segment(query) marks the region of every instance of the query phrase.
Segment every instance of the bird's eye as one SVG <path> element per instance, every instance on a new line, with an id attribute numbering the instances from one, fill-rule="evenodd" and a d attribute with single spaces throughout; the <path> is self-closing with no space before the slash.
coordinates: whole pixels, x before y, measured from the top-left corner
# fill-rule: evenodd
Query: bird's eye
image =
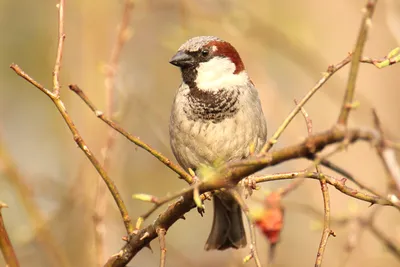
<path id="1" fill-rule="evenodd" d="M 201 55 L 204 57 L 208 56 L 209 52 L 208 50 L 204 49 L 201 51 Z"/>

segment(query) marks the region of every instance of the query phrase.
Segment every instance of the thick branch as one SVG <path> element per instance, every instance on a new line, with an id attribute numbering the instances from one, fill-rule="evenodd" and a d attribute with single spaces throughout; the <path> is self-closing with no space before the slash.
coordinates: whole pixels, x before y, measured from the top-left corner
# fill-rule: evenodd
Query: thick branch
<path id="1" fill-rule="evenodd" d="M 316 153 L 322 150 L 325 146 L 336 143 L 341 143 L 346 137 L 352 143 L 359 140 L 374 141 L 378 137 L 369 131 L 364 131 L 357 129 L 352 129 L 346 130 L 342 128 L 335 127 L 329 131 L 318 133 L 309 137 L 301 143 L 268 153 L 261 157 L 252 157 L 248 159 L 229 163 L 222 167 L 217 169 L 213 177 L 207 177 L 206 182 L 201 182 L 199 186 L 200 193 L 233 186 L 243 178 L 266 167 L 276 165 L 289 160 L 307 157 L 312 153 Z M 151 240 L 157 238 L 156 229 L 162 228 L 167 230 L 188 211 L 195 207 L 193 199 L 193 191 L 185 193 L 180 200 L 170 206 L 151 224 L 134 235 L 131 235 L 128 242 L 119 252 L 109 259 L 107 266 L 125 266 L 141 249 L 149 244 Z M 387 200 L 377 197 L 367 196 L 355 190 L 345 187 L 349 195 L 374 204 L 377 203 L 384 205 L 396 205 Z M 344 181 L 331 180 L 332 184 L 337 188 L 341 188 L 340 182 L 344 185 Z M 292 179 L 297 176 L 293 174 L 291 178 L 289 175 L 286 179 Z M 278 177 L 275 180 L 286 178 Z M 327 179 L 328 184 L 330 179 Z M 321 179 L 321 177 L 314 179 Z"/>

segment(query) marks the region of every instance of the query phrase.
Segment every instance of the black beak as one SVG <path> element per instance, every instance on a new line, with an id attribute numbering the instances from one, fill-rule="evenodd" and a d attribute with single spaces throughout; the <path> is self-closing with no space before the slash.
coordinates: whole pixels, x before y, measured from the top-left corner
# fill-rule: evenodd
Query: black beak
<path id="1" fill-rule="evenodd" d="M 169 62 L 171 64 L 179 67 L 190 66 L 194 64 L 194 58 L 186 53 L 182 51 L 178 51 L 171 59 Z"/>

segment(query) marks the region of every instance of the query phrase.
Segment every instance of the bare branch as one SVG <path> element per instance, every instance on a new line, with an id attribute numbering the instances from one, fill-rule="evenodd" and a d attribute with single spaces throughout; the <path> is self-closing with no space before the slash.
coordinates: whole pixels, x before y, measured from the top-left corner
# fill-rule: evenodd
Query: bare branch
<path id="1" fill-rule="evenodd" d="M 160 247 L 160 267 L 165 267 L 166 257 L 166 249 L 165 238 L 166 230 L 162 228 L 158 228 L 156 231 L 158 235 L 159 239 Z"/>
<path id="2" fill-rule="evenodd" d="M 353 99 L 355 91 L 356 81 L 361 57 L 362 59 L 362 53 L 366 42 L 368 31 L 371 26 L 371 19 L 374 12 L 377 0 L 367 0 L 367 3 L 363 12 L 364 12 L 357 41 L 355 48 L 353 57 L 352 57 L 350 70 L 348 78 L 347 87 L 339 117 L 337 123 L 342 125 L 346 125 L 350 111 L 353 106 Z"/>
<path id="3" fill-rule="evenodd" d="M 229 191 L 237 202 L 241 207 L 242 211 L 245 213 L 248 223 L 250 230 L 250 254 L 245 257 L 243 261 L 245 263 L 253 259 L 255 263 L 256 267 L 261 267 L 261 263 L 258 255 L 257 248 L 256 240 L 255 227 L 253 220 L 252 220 L 250 212 L 248 207 L 236 189 L 232 189 Z"/>
<path id="4" fill-rule="evenodd" d="M 7 205 L 1 202 L 0 203 L 0 249 L 2 252 L 5 262 L 6 263 L 8 267 L 20 267 L 19 262 L 14 250 L 14 249 L 10 240 L 3 221 L 2 212 L 2 208 L 4 208 L 8 207 Z"/>
<path id="5" fill-rule="evenodd" d="M 157 198 L 155 197 L 151 198 L 150 202 L 154 203 L 154 206 L 148 211 L 144 214 L 140 216 L 136 224 L 136 230 L 139 230 L 144 220 L 145 220 L 152 214 L 160 207 L 168 202 L 173 200 L 189 192 L 191 192 L 201 184 L 201 182 L 199 182 L 199 183 L 171 195 L 167 195 L 166 197 L 161 198 Z M 133 198 L 141 200 L 143 200 L 143 197 L 136 197 L 139 196 L 144 196 L 141 194 L 137 195 L 134 195 Z"/>
<path id="6" fill-rule="evenodd" d="M 339 64 L 329 66 L 327 70 L 323 75 L 323 76 L 317 83 L 303 98 L 290 113 L 273 135 L 266 143 L 260 152 L 262 154 L 269 151 L 272 147 L 278 140 L 280 136 L 289 124 L 301 109 L 307 102 L 336 72 L 349 63 L 351 59 L 351 55 L 348 55 L 345 59 L 338 63 Z"/>
<path id="7" fill-rule="evenodd" d="M 159 152 L 147 144 L 142 141 L 137 137 L 132 135 L 125 130 L 117 124 L 105 116 L 102 112 L 98 110 L 90 100 L 84 93 L 77 85 L 69 85 L 69 88 L 77 94 L 88 106 L 95 114 L 99 118 L 104 122 L 124 136 L 133 143 L 147 151 L 154 156 L 165 165 L 172 170 L 178 174 L 189 184 L 193 184 L 193 177 L 179 166 L 174 163 Z"/>
<path id="8" fill-rule="evenodd" d="M 60 0 L 58 6 L 57 4 L 58 12 L 58 22 L 59 26 L 58 31 L 58 44 L 56 58 L 53 73 L 53 91 L 54 95 L 58 96 L 59 94 L 60 87 L 59 76 L 61 66 L 61 62 L 63 53 L 63 47 L 65 38 L 64 29 L 64 6 L 65 0 Z"/>
<path id="9" fill-rule="evenodd" d="M 330 229 L 330 203 L 329 190 L 328 190 L 326 178 L 321 178 L 320 181 L 321 189 L 323 197 L 324 207 L 324 223 L 323 232 L 318 250 L 318 251 L 316 259 L 315 267 L 317 267 L 321 266 L 325 249 L 327 244 L 328 239 L 331 235 L 335 236 L 334 232 Z M 318 168 L 317 167 L 318 173 L 320 173 Z"/>
<path id="10" fill-rule="evenodd" d="M 106 68 L 105 80 L 106 98 L 106 103 L 107 107 L 106 111 L 108 116 L 113 117 L 115 113 L 121 114 L 123 105 L 119 105 L 119 111 L 117 112 L 114 106 L 115 102 L 114 97 L 115 93 L 115 77 L 117 73 L 119 60 L 122 49 L 129 38 L 129 25 L 133 8 L 133 0 L 125 0 L 123 9 L 123 13 L 114 45 L 112 49 L 110 59 Z M 101 266 L 105 259 L 105 230 L 104 219 L 106 212 L 106 197 L 107 191 L 105 185 L 98 180 L 97 183 L 97 191 L 95 203 L 94 217 L 95 237 L 95 241 L 97 260 L 97 265 Z M 110 164 L 110 155 L 115 145 L 115 140 L 118 133 L 111 128 L 109 128 L 107 132 L 107 137 L 101 154 L 102 158 L 101 160 L 105 170 L 108 171 Z"/>
<path id="11" fill-rule="evenodd" d="M 342 142 L 345 138 L 349 138 L 350 143 L 362 140 L 373 142 L 377 138 L 372 132 L 355 129 L 344 129 L 336 127 L 328 131 L 314 134 L 301 143 L 283 148 L 258 157 L 254 156 L 243 160 L 230 162 L 215 170 L 215 175 L 206 178 L 199 186 L 199 194 L 223 188 L 229 188 L 235 185 L 243 178 L 266 167 L 275 165 L 292 159 L 306 157 L 311 153 L 316 153 L 321 150 L 326 146 L 330 144 Z M 195 207 L 193 199 L 193 191 L 188 191 L 176 202 L 168 206 L 167 210 L 161 214 L 153 223 L 142 229 L 135 234 L 130 236 L 129 242 L 121 249 L 121 253 L 117 253 L 113 257 L 109 259 L 108 264 L 112 262 L 112 266 L 123 266 L 143 248 L 148 245 L 150 241 L 157 237 L 156 228 L 163 228 L 167 230 L 188 211 Z M 256 181 L 259 182 L 286 179 L 292 179 L 298 177 L 305 177 L 319 180 L 325 178 L 328 183 L 348 195 L 373 204 L 390 205 L 400 209 L 398 205 L 387 199 L 368 195 L 346 186 L 344 180 L 333 179 L 328 176 L 322 174 L 310 172 L 311 173 L 300 173 L 297 177 L 295 173 L 291 173 L 261 178 Z"/>
<path id="12" fill-rule="evenodd" d="M 373 110 L 373 115 L 375 128 L 378 130 L 381 136 L 380 143 L 379 141 L 376 145 L 377 152 L 382 162 L 385 169 L 387 175 L 388 181 L 389 190 L 400 194 L 400 167 L 396 159 L 396 155 L 394 149 L 389 147 L 387 144 L 386 136 L 383 129 L 381 122 L 375 110 Z"/>
<path id="13" fill-rule="evenodd" d="M 75 125 L 67 112 L 64 104 L 57 95 L 53 94 L 49 90 L 45 88 L 24 72 L 22 70 L 18 65 L 12 64 L 10 67 L 20 76 L 29 82 L 50 97 L 50 98 L 62 116 L 64 120 L 69 128 L 73 136 L 74 140 L 90 161 L 100 175 L 103 179 L 112 195 L 118 207 L 120 212 L 126 229 L 128 234 L 132 233 L 134 229 L 132 222 L 129 216 L 125 205 L 122 199 L 116 186 L 113 181 L 108 175 L 97 159 L 93 154 L 82 138 L 77 129 Z"/>

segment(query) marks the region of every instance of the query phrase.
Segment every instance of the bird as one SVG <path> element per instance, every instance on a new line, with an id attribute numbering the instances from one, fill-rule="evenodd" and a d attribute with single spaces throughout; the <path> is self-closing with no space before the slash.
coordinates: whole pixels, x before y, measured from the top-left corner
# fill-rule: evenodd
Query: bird
<path id="1" fill-rule="evenodd" d="M 173 65 L 180 68 L 182 78 L 182 82 L 177 91 L 172 105 L 169 128 L 171 149 L 179 164 L 186 170 L 192 169 L 195 173 L 202 166 L 211 166 L 217 161 L 227 162 L 246 158 L 253 152 L 259 152 L 267 139 L 267 127 L 258 92 L 248 74 L 237 50 L 228 42 L 214 36 L 198 36 L 190 39 L 181 45 L 176 53 L 169 62 Z M 226 191 L 220 191 L 213 196 L 214 216 L 211 231 L 204 247 L 205 250 L 224 250 L 230 248 L 238 249 L 247 246 L 246 237 L 240 204 Z"/>

